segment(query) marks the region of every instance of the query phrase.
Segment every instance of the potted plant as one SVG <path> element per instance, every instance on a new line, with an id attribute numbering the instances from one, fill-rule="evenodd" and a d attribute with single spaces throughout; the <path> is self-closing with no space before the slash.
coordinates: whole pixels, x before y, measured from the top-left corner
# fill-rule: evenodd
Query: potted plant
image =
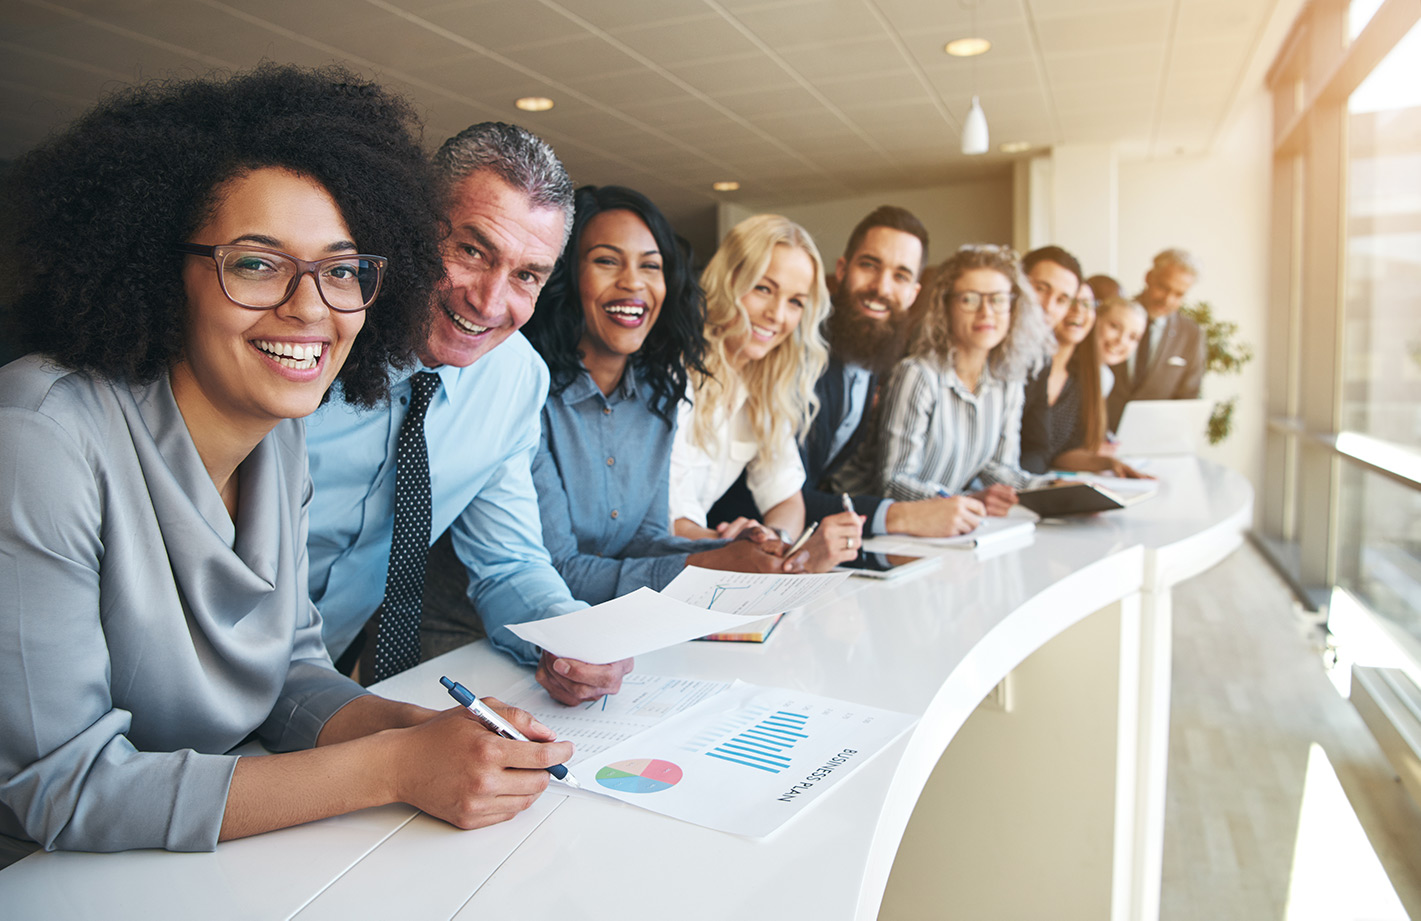
<path id="1" fill-rule="evenodd" d="M 1234 322 L 1216 318 L 1211 305 L 1206 300 L 1181 307 L 1181 313 L 1195 322 L 1206 335 L 1206 356 L 1205 371 L 1222 374 L 1240 374 L 1245 365 L 1255 357 L 1251 346 L 1237 339 L 1238 326 Z M 1208 424 L 1207 434 L 1210 445 L 1218 444 L 1232 432 L 1233 412 L 1239 397 L 1235 395 L 1215 403 Z"/>

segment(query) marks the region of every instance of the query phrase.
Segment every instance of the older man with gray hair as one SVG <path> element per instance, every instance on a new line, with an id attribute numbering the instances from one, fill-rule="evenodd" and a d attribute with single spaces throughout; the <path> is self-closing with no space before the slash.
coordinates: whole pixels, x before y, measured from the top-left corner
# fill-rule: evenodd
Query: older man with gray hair
<path id="1" fill-rule="evenodd" d="M 325 641 L 333 659 L 365 680 L 381 680 L 445 649 L 421 648 L 426 560 L 431 543 L 446 531 L 468 577 L 468 596 L 494 646 L 536 669 L 538 678 L 554 697 L 568 704 L 616 692 L 632 662 L 593 665 L 544 653 L 511 634 L 506 624 L 558 615 L 586 606 L 573 598 L 552 565 L 541 539 L 539 508 L 530 468 L 540 440 L 540 411 L 550 383 L 547 368 L 518 330 L 527 321 L 563 247 L 572 220 L 573 185 L 548 144 L 523 129 L 498 122 L 474 125 L 445 143 L 433 160 L 445 188 L 448 235 L 441 246 L 447 279 L 431 305 L 430 325 L 413 370 L 393 369 L 390 405 L 367 411 L 348 405 L 338 393 L 306 422 L 314 493 L 310 514 L 310 591 L 323 619 Z"/>
<path id="2" fill-rule="evenodd" d="M 1127 361 L 1113 367 L 1114 383 L 1107 400 L 1109 425 L 1113 430 L 1118 424 L 1126 403 L 1132 400 L 1192 399 L 1199 396 L 1206 357 L 1205 334 L 1194 321 L 1178 312 L 1184 298 L 1199 276 L 1198 266 L 1191 254 L 1182 249 L 1173 248 L 1157 253 L 1145 279 L 1145 287 L 1136 298 L 1149 314 L 1149 324 L 1137 350 Z"/>

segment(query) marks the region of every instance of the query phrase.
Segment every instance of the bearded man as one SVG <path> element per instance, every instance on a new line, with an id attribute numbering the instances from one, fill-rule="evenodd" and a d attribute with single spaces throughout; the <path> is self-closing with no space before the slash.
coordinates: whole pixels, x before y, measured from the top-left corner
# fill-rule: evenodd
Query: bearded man
<path id="1" fill-rule="evenodd" d="M 854 456 L 870 431 L 870 419 L 880 381 L 902 356 L 907 340 L 909 311 L 919 292 L 929 239 L 923 223 L 907 209 L 884 204 L 859 221 L 835 267 L 833 305 L 827 328 L 831 359 L 815 388 L 821 406 L 800 449 L 806 476 L 803 492 L 808 522 L 844 510 L 843 495 L 826 488 L 828 481 Z M 986 512 L 980 500 L 968 495 L 912 501 L 896 501 L 869 494 L 850 496 L 855 512 L 866 517 L 864 536 L 892 533 L 926 536 L 952 536 L 972 530 Z M 737 483 L 711 512 L 715 521 L 758 516 L 742 483 Z"/>

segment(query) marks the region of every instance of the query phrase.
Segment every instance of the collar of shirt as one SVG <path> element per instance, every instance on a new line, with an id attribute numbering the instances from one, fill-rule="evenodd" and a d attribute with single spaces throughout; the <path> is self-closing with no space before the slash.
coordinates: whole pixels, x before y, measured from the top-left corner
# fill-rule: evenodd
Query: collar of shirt
<path id="1" fill-rule="evenodd" d="M 584 367 L 562 393 L 561 398 L 563 402 L 570 406 L 596 397 L 611 405 L 638 398 L 638 393 L 633 366 L 629 362 L 620 382 L 610 395 L 604 395 L 592 378 L 591 374 Z"/>
<path id="2" fill-rule="evenodd" d="M 392 392 L 407 393 L 410 388 L 410 382 L 415 374 L 427 371 L 437 374 L 441 381 L 441 386 L 432 399 L 436 401 L 448 402 L 460 396 L 463 388 L 472 375 L 466 373 L 470 367 L 460 367 L 449 365 L 443 365 L 432 368 L 417 360 L 410 369 L 398 370 L 392 378 L 391 384 Z"/>
<path id="3" fill-rule="evenodd" d="M 1002 387 L 1005 384 L 990 371 L 990 362 L 983 367 L 978 383 L 978 387 L 975 392 L 969 388 L 958 375 L 955 368 L 950 368 L 946 376 L 946 383 L 959 399 L 975 404 L 986 394 Z"/>

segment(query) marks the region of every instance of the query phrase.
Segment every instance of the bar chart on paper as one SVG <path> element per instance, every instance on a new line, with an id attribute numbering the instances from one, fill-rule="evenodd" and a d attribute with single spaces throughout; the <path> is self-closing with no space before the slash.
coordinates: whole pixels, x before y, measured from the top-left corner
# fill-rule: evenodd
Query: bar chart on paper
<path id="1" fill-rule="evenodd" d="M 706 756 L 771 773 L 781 773 L 790 766 L 796 742 L 809 738 L 807 732 L 809 719 L 807 715 L 779 710 L 770 713 L 748 728 L 706 752 Z"/>
<path id="2" fill-rule="evenodd" d="M 912 716 L 797 691 L 759 687 L 738 682 L 730 688 L 576 765 L 575 771 L 588 791 L 693 823 L 742 835 L 765 836 L 798 814 L 874 756 L 912 724 Z"/>

